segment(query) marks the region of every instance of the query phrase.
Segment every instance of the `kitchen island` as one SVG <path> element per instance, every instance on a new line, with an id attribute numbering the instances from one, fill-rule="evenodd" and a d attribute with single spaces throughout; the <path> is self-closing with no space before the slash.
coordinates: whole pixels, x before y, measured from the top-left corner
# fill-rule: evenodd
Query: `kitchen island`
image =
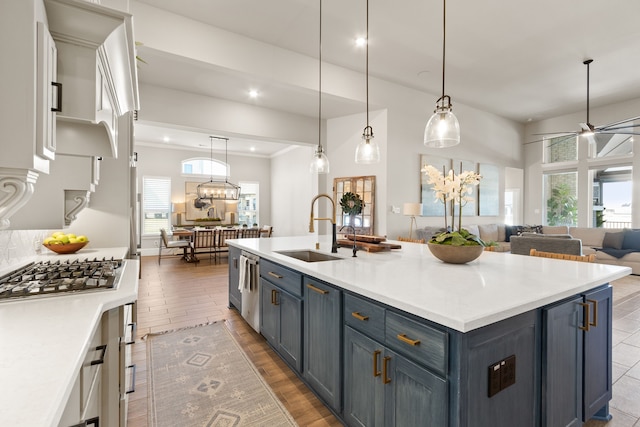
<path id="1" fill-rule="evenodd" d="M 0 426 L 56 426 L 65 423 L 65 416 L 81 410 L 82 402 L 89 408 L 85 412 L 90 413 L 86 387 L 78 387 L 80 373 L 87 365 L 85 357 L 89 354 L 91 360 L 99 358 L 101 352 L 91 348 L 92 338 L 107 330 L 112 330 L 118 340 L 121 319 L 117 317 L 119 309 L 137 300 L 138 284 L 138 261 L 124 260 L 117 288 L 104 290 L 11 299 L 0 301 L 0 399 L 3 403 L 0 418 Z M 28 261 L 48 261 L 102 258 L 123 259 L 127 253 L 127 248 L 94 249 L 89 247 L 71 255 L 59 255 L 47 252 Z M 115 407 L 125 403 L 125 399 L 106 395 L 112 385 L 102 383 L 102 396 L 98 393 L 103 405 L 109 405 L 109 401 L 115 399 Z M 120 357 L 117 344 L 111 349 L 109 344 L 102 356 L 103 360 L 113 360 L 117 371 Z M 100 418 L 100 426 L 119 425 L 120 415 L 117 410 L 106 418 Z M 103 314 L 115 311 L 116 317 L 110 320 L 111 325 L 102 325 Z M 98 373 L 109 370 L 107 361 Z M 132 307 L 128 306 L 129 316 L 134 316 Z M 116 383 L 116 397 L 120 394 Z M 75 402 L 76 397 L 85 401 Z M 0 275 L 9 273 L 1 270 Z"/>
<path id="2" fill-rule="evenodd" d="M 611 288 L 607 283 L 630 274 L 629 268 L 487 252 L 467 265 L 447 265 L 432 257 L 427 246 L 403 242 L 400 250 L 381 253 L 358 252 L 357 258 L 352 258 L 350 248 L 339 248 L 338 260 L 308 263 L 277 252 L 315 248 L 315 236 L 230 241 L 230 302 L 237 307 L 232 296 L 234 267 L 241 250 L 260 256 L 261 331 L 273 347 L 336 414 L 349 425 L 400 425 L 413 419 L 432 420 L 430 425 L 448 426 L 577 425 L 593 416 L 607 419 L 611 388 Z M 330 240 L 325 236 L 320 236 L 320 252 L 330 254 Z M 329 371 L 316 365 L 316 354 L 320 358 Z M 275 324 L 270 306 L 278 306 Z M 318 294 L 332 300 L 318 301 Z M 366 372 L 359 372 L 358 366 L 366 366 Z M 597 374 L 586 377 L 584 371 Z M 370 394 L 355 390 L 372 390 Z"/>

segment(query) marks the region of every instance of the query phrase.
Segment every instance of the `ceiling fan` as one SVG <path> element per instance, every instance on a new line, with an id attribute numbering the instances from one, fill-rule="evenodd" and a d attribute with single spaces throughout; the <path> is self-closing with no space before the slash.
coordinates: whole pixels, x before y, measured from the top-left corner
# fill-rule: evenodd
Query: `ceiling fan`
<path id="1" fill-rule="evenodd" d="M 634 132 L 634 128 L 640 126 L 640 123 L 635 124 L 635 120 L 640 120 L 640 116 L 627 119 L 605 125 L 595 126 L 590 123 L 589 114 L 589 66 L 593 61 L 593 59 L 587 59 L 582 63 L 587 66 L 587 112 L 586 123 L 579 123 L 580 129 L 576 131 L 552 132 L 535 134 L 533 135 L 541 136 L 552 135 L 555 137 L 561 137 L 578 136 L 590 138 L 594 135 L 599 134 L 615 134 L 636 135 L 640 135 L 640 133 Z M 531 141 L 530 143 L 542 141 L 543 140 L 537 140 L 535 141 Z"/>

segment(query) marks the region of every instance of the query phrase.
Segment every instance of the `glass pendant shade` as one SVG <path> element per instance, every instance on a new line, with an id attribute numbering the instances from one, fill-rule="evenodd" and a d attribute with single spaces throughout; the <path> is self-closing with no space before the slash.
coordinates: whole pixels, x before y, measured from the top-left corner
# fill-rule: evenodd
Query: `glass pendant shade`
<path id="1" fill-rule="evenodd" d="M 380 152 L 378 144 L 374 140 L 373 132 L 371 127 L 367 126 L 364 131 L 362 137 L 362 141 L 358 144 L 355 155 L 355 162 L 359 164 L 368 164 L 379 163 L 380 159 Z"/>
<path id="2" fill-rule="evenodd" d="M 454 146 L 460 144 L 460 129 L 458 120 L 451 110 L 445 107 L 437 107 L 436 111 L 429 120 L 425 128 L 424 137 L 424 146 L 431 148 L 444 148 Z"/>
<path id="3" fill-rule="evenodd" d="M 328 158 L 324 152 L 323 148 L 319 145 L 316 149 L 314 155 L 310 164 L 310 172 L 312 173 L 325 174 L 329 173 L 329 162 Z"/>

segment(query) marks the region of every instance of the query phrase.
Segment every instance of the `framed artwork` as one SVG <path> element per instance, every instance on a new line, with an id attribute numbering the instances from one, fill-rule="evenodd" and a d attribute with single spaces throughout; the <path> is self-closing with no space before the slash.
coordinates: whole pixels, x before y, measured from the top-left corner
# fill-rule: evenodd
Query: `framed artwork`
<path id="1" fill-rule="evenodd" d="M 202 203 L 196 203 L 197 195 L 197 186 L 201 183 L 197 182 L 185 182 L 185 219 L 189 221 L 208 219 L 212 221 L 220 221 L 224 220 L 227 206 L 225 205 L 225 201 L 221 200 L 206 201 Z"/>
<path id="2" fill-rule="evenodd" d="M 428 155 L 420 155 L 420 162 L 421 201 L 422 205 L 422 216 L 429 216 L 442 217 L 445 213 L 444 204 L 435 198 L 435 192 L 427 182 L 427 176 L 422 172 L 422 168 L 427 165 L 431 165 L 441 171 L 444 169 L 446 174 L 451 168 L 451 159 L 442 158 Z"/>
<path id="3" fill-rule="evenodd" d="M 499 216 L 499 168 L 494 165 L 481 163 L 479 166 L 479 173 L 482 177 L 482 178 L 478 187 L 478 196 L 479 216 Z"/>

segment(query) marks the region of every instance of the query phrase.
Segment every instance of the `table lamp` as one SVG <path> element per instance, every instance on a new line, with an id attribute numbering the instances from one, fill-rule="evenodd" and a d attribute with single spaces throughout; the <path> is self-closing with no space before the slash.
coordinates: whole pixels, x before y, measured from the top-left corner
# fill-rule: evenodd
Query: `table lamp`
<path id="1" fill-rule="evenodd" d="M 422 205 L 419 203 L 403 203 L 403 214 L 406 216 L 410 216 L 410 228 L 409 239 L 413 238 L 412 237 L 412 230 L 415 223 L 416 229 L 417 228 L 416 216 L 420 216 L 422 209 Z"/>

